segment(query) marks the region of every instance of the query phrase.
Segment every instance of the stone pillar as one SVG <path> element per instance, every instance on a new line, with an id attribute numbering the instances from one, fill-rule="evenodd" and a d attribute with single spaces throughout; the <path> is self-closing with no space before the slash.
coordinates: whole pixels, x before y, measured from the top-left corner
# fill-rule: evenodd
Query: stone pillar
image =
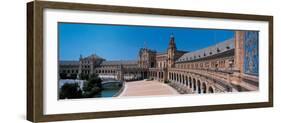
<path id="1" fill-rule="evenodd" d="M 164 68 L 163 75 L 163 81 L 164 83 L 167 79 L 168 81 L 168 77 L 169 75 L 167 69 Z"/>
<path id="2" fill-rule="evenodd" d="M 233 69 L 234 71 L 233 78 L 230 80 L 232 84 L 239 85 L 239 84 L 241 81 L 241 75 L 243 72 L 244 56 L 244 45 L 243 47 L 244 39 L 244 31 L 235 31 L 234 42 L 235 47 L 234 60 L 234 64 Z"/>
<path id="3" fill-rule="evenodd" d="M 244 41 L 244 32 L 242 31 L 236 31 L 235 34 L 234 42 L 235 46 L 234 64 L 234 70 L 238 70 L 239 72 L 243 73 L 243 63 L 244 59 L 243 61 L 244 55 L 244 49 L 243 45 Z"/>
<path id="4" fill-rule="evenodd" d="M 159 80 L 159 71 L 157 69 L 156 74 L 156 79 Z"/>
<path id="5" fill-rule="evenodd" d="M 184 77 L 184 81 L 185 87 L 188 87 L 188 79 L 186 74 Z"/>

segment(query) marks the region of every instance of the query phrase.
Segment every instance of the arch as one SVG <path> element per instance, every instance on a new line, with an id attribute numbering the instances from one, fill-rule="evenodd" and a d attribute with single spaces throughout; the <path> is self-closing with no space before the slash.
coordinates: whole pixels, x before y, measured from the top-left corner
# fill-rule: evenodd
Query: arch
<path id="1" fill-rule="evenodd" d="M 184 74 L 182 75 L 183 81 L 183 82 L 184 87 L 186 82 L 185 79 L 185 75 Z"/>
<path id="2" fill-rule="evenodd" d="M 185 79 L 185 83 L 188 88 L 189 85 L 188 80 L 188 76 L 186 74 Z"/>
<path id="3" fill-rule="evenodd" d="M 184 75 L 182 74 L 181 76 L 182 84 L 184 84 Z"/>
<path id="4" fill-rule="evenodd" d="M 207 93 L 207 87 L 205 81 L 202 85 L 202 93 Z"/>
<path id="5" fill-rule="evenodd" d="M 208 93 L 214 93 L 214 91 L 213 87 L 209 87 L 208 89 Z"/>
<path id="6" fill-rule="evenodd" d="M 192 88 L 192 81 L 190 76 L 189 79 L 189 88 Z"/>
<path id="7" fill-rule="evenodd" d="M 179 76 L 180 80 L 179 81 L 181 85 L 182 83 L 182 75 L 180 73 Z"/>
<path id="8" fill-rule="evenodd" d="M 199 80 L 197 80 L 197 89 L 198 93 L 201 93 L 201 81 Z"/>
<path id="9" fill-rule="evenodd" d="M 193 91 L 196 91 L 196 81 L 194 77 L 193 80 Z"/>

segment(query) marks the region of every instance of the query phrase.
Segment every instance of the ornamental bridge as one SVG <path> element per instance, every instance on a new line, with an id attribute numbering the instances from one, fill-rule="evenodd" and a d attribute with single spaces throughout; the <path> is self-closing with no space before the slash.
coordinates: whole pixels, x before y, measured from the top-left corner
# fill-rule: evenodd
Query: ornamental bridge
<path id="1" fill-rule="evenodd" d="M 101 82 L 102 86 L 103 89 L 107 89 L 119 87 L 123 86 L 124 82 L 123 81 L 115 80 L 105 80 L 107 81 L 103 81 L 102 84 Z"/>

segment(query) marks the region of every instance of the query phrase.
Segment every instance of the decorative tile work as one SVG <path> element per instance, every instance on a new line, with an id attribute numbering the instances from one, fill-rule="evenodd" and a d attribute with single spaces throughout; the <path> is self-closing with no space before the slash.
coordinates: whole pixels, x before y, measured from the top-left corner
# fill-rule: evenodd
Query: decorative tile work
<path id="1" fill-rule="evenodd" d="M 258 75 L 259 73 L 259 55 L 258 48 L 259 40 L 258 31 L 245 31 L 244 42 L 244 73 L 254 75 Z"/>

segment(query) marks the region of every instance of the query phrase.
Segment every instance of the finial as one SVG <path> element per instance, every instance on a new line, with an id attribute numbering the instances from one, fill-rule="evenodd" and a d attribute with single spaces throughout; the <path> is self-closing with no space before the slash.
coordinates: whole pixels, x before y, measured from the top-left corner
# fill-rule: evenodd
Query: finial
<path id="1" fill-rule="evenodd" d="M 175 39 L 174 35 L 175 34 L 171 33 L 170 38 L 171 41 L 174 41 Z"/>
<path id="2" fill-rule="evenodd" d="M 175 38 L 173 33 L 171 33 L 170 38 L 170 43 L 174 43 Z"/>

